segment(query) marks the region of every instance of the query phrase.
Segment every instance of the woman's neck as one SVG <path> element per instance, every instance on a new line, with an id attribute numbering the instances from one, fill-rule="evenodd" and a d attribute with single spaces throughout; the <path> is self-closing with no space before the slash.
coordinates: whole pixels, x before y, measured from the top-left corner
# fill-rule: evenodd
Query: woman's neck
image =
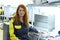
<path id="1" fill-rule="evenodd" d="M 19 21 L 23 23 L 23 17 L 21 17 L 20 16 Z"/>

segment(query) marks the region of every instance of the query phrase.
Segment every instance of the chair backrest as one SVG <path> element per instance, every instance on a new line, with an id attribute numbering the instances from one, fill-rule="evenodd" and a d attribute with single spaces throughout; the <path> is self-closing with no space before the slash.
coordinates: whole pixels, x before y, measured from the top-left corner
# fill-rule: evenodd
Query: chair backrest
<path id="1" fill-rule="evenodd" d="M 3 30 L 3 40 L 10 40 L 9 29 L 9 25 L 8 25 L 4 23 L 3 28 L 4 32 Z"/>

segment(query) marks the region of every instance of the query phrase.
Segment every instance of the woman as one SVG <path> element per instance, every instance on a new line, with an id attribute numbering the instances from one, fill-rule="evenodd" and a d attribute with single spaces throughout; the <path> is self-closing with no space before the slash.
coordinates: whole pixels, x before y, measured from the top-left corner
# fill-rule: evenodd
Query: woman
<path id="1" fill-rule="evenodd" d="M 16 11 L 16 15 L 14 16 L 15 17 L 11 19 L 9 27 L 10 39 L 13 40 L 30 40 L 28 36 L 29 29 L 31 31 L 34 31 L 34 30 L 31 29 L 31 30 L 28 28 L 28 23 L 29 25 L 28 20 L 28 15 L 26 7 L 23 5 L 19 5 Z M 39 32 L 37 31 L 35 29 L 35 32 Z"/>

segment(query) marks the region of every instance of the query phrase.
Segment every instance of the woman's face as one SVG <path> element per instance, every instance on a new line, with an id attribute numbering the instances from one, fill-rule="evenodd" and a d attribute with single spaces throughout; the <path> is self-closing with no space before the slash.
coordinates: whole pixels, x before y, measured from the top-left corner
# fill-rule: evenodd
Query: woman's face
<path id="1" fill-rule="evenodd" d="M 21 6 L 18 11 L 19 17 L 23 17 L 25 14 L 25 12 L 23 8 Z"/>

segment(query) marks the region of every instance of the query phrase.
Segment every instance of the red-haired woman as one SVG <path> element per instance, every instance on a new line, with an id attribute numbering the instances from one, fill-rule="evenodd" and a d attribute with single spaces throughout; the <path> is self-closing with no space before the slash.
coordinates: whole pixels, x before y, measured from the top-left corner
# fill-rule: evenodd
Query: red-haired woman
<path id="1" fill-rule="evenodd" d="M 30 40 L 28 36 L 28 33 L 30 29 L 28 27 L 28 23 L 29 25 L 28 20 L 28 14 L 27 10 L 25 6 L 21 4 L 22 5 L 19 5 L 16 11 L 16 14 L 10 21 L 9 29 L 10 37 L 11 40 Z M 37 31 L 36 30 L 36 32 L 37 32 Z"/>

